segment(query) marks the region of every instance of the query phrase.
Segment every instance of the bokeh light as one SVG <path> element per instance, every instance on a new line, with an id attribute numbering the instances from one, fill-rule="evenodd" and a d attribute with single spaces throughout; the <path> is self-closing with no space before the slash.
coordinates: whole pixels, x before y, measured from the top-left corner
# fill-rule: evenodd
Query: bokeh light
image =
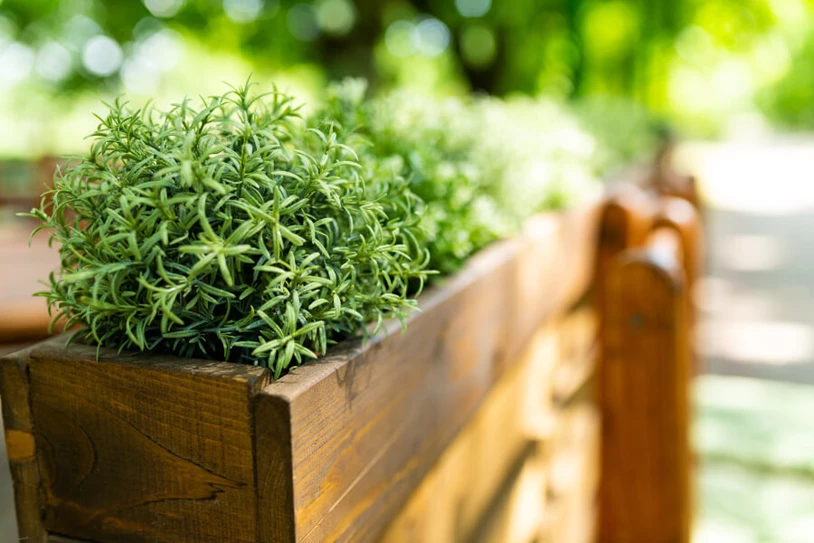
<path id="1" fill-rule="evenodd" d="M 464 27 L 461 33 L 460 44 L 463 59 L 468 64 L 475 67 L 485 67 L 489 65 L 494 61 L 497 50 L 497 45 L 495 36 L 491 28 L 483 24 L 473 23 Z"/>
<path id="2" fill-rule="evenodd" d="M 491 5 L 491 0 L 455 0 L 455 5 L 459 13 L 465 17 L 481 17 L 485 15 L 489 12 Z"/>
<path id="3" fill-rule="evenodd" d="M 148 10 L 156 17 L 172 17 L 178 13 L 185 4 L 185 0 L 144 0 L 144 3 Z"/>
<path id="4" fill-rule="evenodd" d="M 306 42 L 313 41 L 319 35 L 320 29 L 317 18 L 317 12 L 311 4 L 297 4 L 289 10 L 287 19 L 289 29 L 292 35 L 298 40 Z"/>
<path id="5" fill-rule="evenodd" d="M 414 37 L 416 50 L 429 57 L 435 57 L 443 53 L 449 45 L 450 41 L 450 33 L 448 28 L 444 23 L 437 19 L 433 18 L 427 18 L 420 21 L 415 27 Z"/>
<path id="6" fill-rule="evenodd" d="M 329 34 L 338 35 L 344 35 L 351 31 L 356 19 L 356 11 L 353 3 L 349 0 L 319 0 L 316 4 L 316 14 L 318 26 L 324 31 Z"/>
<path id="7" fill-rule="evenodd" d="M 57 82 L 63 79 L 69 75 L 72 69 L 72 56 L 69 50 L 58 42 L 50 41 L 44 44 L 37 53 L 36 62 L 36 72 L 43 78 L 48 80 Z"/>
<path id="8" fill-rule="evenodd" d="M 89 39 L 83 48 L 82 61 L 85 68 L 94 75 L 105 76 L 110 75 L 118 70 L 122 62 L 123 56 L 122 49 L 116 41 L 107 36 L 100 35 Z"/>
<path id="9" fill-rule="evenodd" d="M 264 0 L 223 0 L 223 9 L 228 18 L 237 23 L 250 23 L 257 19 L 263 8 Z"/>

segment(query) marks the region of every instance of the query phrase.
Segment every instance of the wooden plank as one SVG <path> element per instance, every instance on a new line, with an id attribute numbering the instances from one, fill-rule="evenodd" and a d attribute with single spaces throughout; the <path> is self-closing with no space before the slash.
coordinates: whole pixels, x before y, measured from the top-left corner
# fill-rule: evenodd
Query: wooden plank
<path id="1" fill-rule="evenodd" d="M 429 541 L 436 543 L 452 543 L 471 540 L 476 537 L 486 517 L 531 444 L 527 429 L 526 419 L 542 415 L 550 417 L 550 398 L 542 397 L 551 390 L 544 385 L 549 380 L 538 372 L 552 366 L 557 353 L 548 348 L 549 338 L 556 333 L 552 327 L 540 330 L 520 361 L 510 369 L 489 394 L 476 416 L 461 432 L 443 454 L 438 463 L 424 479 L 396 520 L 391 524 L 382 540 L 386 543 Z M 529 383 L 542 385 L 536 387 Z"/>
<path id="2" fill-rule="evenodd" d="M 595 407 L 587 402 L 569 406 L 559 413 L 556 430 L 546 445 L 548 477 L 548 506 L 545 512 L 540 538 L 544 542 L 588 542 L 594 539 L 596 521 L 596 501 L 599 473 L 600 425 L 598 413 Z"/>
<path id="3" fill-rule="evenodd" d="M 600 541 L 646 541 L 650 543 L 688 542 L 690 535 L 690 461 L 688 427 L 689 356 L 688 343 L 689 335 L 682 267 L 675 257 L 681 242 L 661 233 L 655 239 L 659 245 L 625 254 L 611 271 L 608 284 L 608 299 L 603 312 L 604 325 L 602 374 L 600 382 L 603 423 L 600 499 Z"/>
<path id="4" fill-rule="evenodd" d="M 592 287 L 597 258 L 597 245 L 600 239 L 601 225 L 603 218 L 603 201 L 598 201 L 564 214 L 561 232 L 561 248 L 557 265 L 561 275 L 561 294 L 560 305 L 570 308 L 585 296 L 587 291 Z"/>
<path id="5" fill-rule="evenodd" d="M 31 400 L 38 460 L 44 487 L 44 523 L 48 531 L 93 541 L 119 543 L 255 541 L 255 500 L 249 396 L 268 382 L 268 373 L 258 368 L 161 356 L 125 356 L 103 349 L 97 362 L 95 348 L 79 345 L 66 349 L 60 337 L 32 349 L 30 365 Z"/>
<path id="6" fill-rule="evenodd" d="M 541 322 L 575 304 L 589 289 L 592 283 L 600 214 L 602 201 L 591 201 L 577 208 L 564 213 L 540 215 L 528 221 L 523 233 L 519 238 L 522 248 L 517 256 L 516 275 L 511 300 L 515 309 L 512 315 L 510 351 L 505 359 L 513 360 L 518 357 Z"/>
<path id="7" fill-rule="evenodd" d="M 597 337 L 598 323 L 595 309 L 592 304 L 577 309 L 565 316 L 560 328 L 560 351 L 557 363 L 552 376 L 553 397 L 556 404 L 565 404 L 584 386 L 594 374 L 597 355 Z"/>
<path id="8" fill-rule="evenodd" d="M 536 326 L 561 314 L 586 289 L 591 278 L 593 233 L 590 218 L 596 215 L 596 205 L 572 216 L 563 226 L 548 230 L 569 243 L 557 243 L 555 258 L 573 252 L 584 252 L 570 262 L 585 269 L 558 270 L 544 287 L 523 296 L 519 268 L 529 263 L 525 259 L 534 243 L 526 236 L 500 243 L 474 257 L 460 274 L 421 297 L 422 312 L 412 316 L 403 335 L 394 324 L 384 336 L 364 346 L 350 345 L 315 363 L 297 369 L 264 390 L 254 402 L 258 434 L 281 430 L 266 429 L 259 413 L 268 420 L 290 418 L 291 451 L 257 447 L 257 466 L 291 466 L 291 488 L 281 489 L 261 474 L 258 481 L 259 502 L 258 519 L 261 532 L 274 540 L 286 539 L 261 528 L 295 510 L 294 537 L 296 541 L 362 541 L 378 539 L 446 448 L 474 414 L 507 367 L 517 360 Z M 275 499 L 274 492 L 293 498 L 293 504 Z M 552 238 L 540 235 L 535 243 Z M 285 411 L 273 417 L 268 412 Z M 530 313 L 519 307 L 531 306 Z"/>
<path id="9" fill-rule="evenodd" d="M 543 513 L 548 505 L 546 493 L 548 475 L 545 457 L 536 446 L 528 449 L 522 460 L 496 501 L 482 520 L 482 524 L 472 538 L 458 541 L 470 541 L 474 543 L 530 543 L 538 540 L 545 517 Z"/>
<path id="10" fill-rule="evenodd" d="M 5 438 L 9 464 L 12 475 L 19 538 L 32 543 L 45 543 L 46 533 L 40 517 L 41 497 L 39 493 L 40 477 L 35 454 L 34 430 L 30 399 L 29 359 L 32 348 L 28 348 L 0 358 L 0 393 L 5 430 Z"/>

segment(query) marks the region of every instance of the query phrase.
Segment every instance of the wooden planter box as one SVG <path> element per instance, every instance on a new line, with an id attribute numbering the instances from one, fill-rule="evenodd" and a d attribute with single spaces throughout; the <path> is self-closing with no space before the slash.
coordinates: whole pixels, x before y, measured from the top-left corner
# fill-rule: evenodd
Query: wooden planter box
<path id="1" fill-rule="evenodd" d="M 564 322 L 577 351 L 594 337 L 581 322 L 590 322 L 590 312 L 563 321 L 565 314 L 586 294 L 593 271 L 600 201 L 570 212 L 536 218 L 521 236 L 492 246 L 475 257 L 462 272 L 425 293 L 404 334 L 396 323 L 371 343 L 348 342 L 336 347 L 323 359 L 296 369 L 273 384 L 266 369 L 231 364 L 151 355 L 120 355 L 82 345 L 64 346 L 64 338 L 56 338 L 0 359 L 0 390 L 20 528 L 27 542 L 78 540 L 105 543 L 171 543 L 371 541 L 403 534 L 422 507 L 420 497 L 433 474 L 477 452 L 452 443 L 465 438 L 486 448 L 477 428 L 500 428 L 506 415 L 518 411 L 510 399 L 523 383 L 529 391 L 523 413 L 530 414 L 522 429 L 506 429 L 506 443 L 491 443 L 493 451 L 467 473 L 473 486 L 465 515 L 473 533 L 503 533 L 500 521 L 478 524 L 479 511 L 493 502 L 511 470 L 540 478 L 535 468 L 546 454 L 528 445 L 528 434 L 557 432 L 547 414 L 552 403 L 565 402 L 584 379 L 589 354 L 583 353 L 579 362 L 559 368 L 536 356 Z M 497 393 L 501 382 L 520 383 L 506 393 Z M 501 458 L 493 476 L 489 470 L 491 458 Z"/>

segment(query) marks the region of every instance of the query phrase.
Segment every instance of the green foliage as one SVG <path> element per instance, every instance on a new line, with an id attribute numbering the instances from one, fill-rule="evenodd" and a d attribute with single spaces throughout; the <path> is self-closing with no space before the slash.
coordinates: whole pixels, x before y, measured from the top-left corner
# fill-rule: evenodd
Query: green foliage
<path id="1" fill-rule="evenodd" d="M 481 171 L 473 160 L 473 152 L 478 145 L 477 119 L 473 111 L 458 100 L 435 100 L 403 93 L 396 93 L 365 101 L 365 82 L 358 80 L 347 80 L 331 89 L 327 114 L 338 120 L 338 124 L 351 128 L 365 168 L 376 176 L 394 176 L 407 180 L 411 190 L 425 202 L 421 223 L 431 255 L 431 267 L 443 273 L 450 273 L 459 268 L 467 257 L 489 243 L 509 233 L 501 224 Z"/>
<path id="2" fill-rule="evenodd" d="M 602 95 L 622 97 L 645 105 L 656 113 L 695 132 L 714 133 L 722 129 L 730 116 L 761 111 L 771 119 L 795 126 L 810 126 L 814 121 L 806 91 L 810 86 L 809 63 L 814 25 L 814 3 L 796 0 L 568 0 L 559 2 L 538 0 L 471 1 L 281 0 L 259 2 L 196 0 L 119 2 L 35 0 L 1 0 L 0 5 L 0 48 L 7 52 L 11 71 L 5 95 L 19 97 L 9 110 L 28 109 L 33 119 L 44 109 L 30 95 L 80 99 L 86 90 L 109 92 L 124 84 L 130 92 L 153 94 L 155 89 L 176 88 L 191 79 L 187 71 L 195 61 L 205 65 L 194 78 L 220 80 L 229 61 L 210 62 L 214 52 L 236 64 L 245 59 L 260 73 L 290 72 L 316 88 L 325 80 L 349 76 L 366 76 L 380 88 L 407 86 L 444 93 L 460 93 L 470 90 L 498 95 L 542 93 L 560 99 Z M 90 40 L 103 35 L 111 39 L 105 57 L 109 60 L 121 55 L 121 62 L 101 71 L 88 67 Z M 42 114 L 43 136 L 32 137 L 36 143 L 53 135 L 54 118 L 65 114 L 59 110 Z M 19 147 L 4 143 L 18 153 L 32 146 Z M 170 45 L 184 39 L 183 48 Z"/>
<path id="3" fill-rule="evenodd" d="M 365 83 L 358 80 L 347 80 L 331 89 L 326 115 L 349 129 L 370 178 L 393 175 L 408 180 L 411 190 L 426 203 L 420 220 L 431 254 L 431 267 L 447 274 L 457 270 L 469 256 L 495 240 L 515 234 L 527 218 L 541 211 L 565 207 L 596 191 L 602 173 L 595 162 L 597 153 L 595 140 L 563 106 L 548 100 L 519 98 L 507 100 L 490 98 L 434 99 L 405 92 L 396 92 L 365 100 Z"/>
<path id="4" fill-rule="evenodd" d="M 367 183 L 360 162 L 336 123 L 321 131 L 302 121 L 288 96 L 276 91 L 264 95 L 250 93 L 248 84 L 194 106 L 188 99 L 166 111 L 134 110 L 118 100 L 101 120 L 90 153 L 56 179 L 51 203 L 31 211 L 61 246 L 62 271 L 51 277 L 50 290 L 44 293 L 59 317 L 87 325 L 80 333 L 100 345 L 226 360 L 269 366 L 278 376 L 291 366 L 325 353 L 328 346 L 392 315 L 401 318 L 416 306 L 410 295 L 423 286 L 428 258 L 420 240 L 415 207 L 420 203 L 401 181 L 381 175 Z"/>
<path id="5" fill-rule="evenodd" d="M 574 103 L 574 113 L 584 128 L 595 137 L 597 144 L 597 152 L 593 158 L 599 171 L 608 172 L 627 166 L 642 159 L 654 156 L 659 143 L 659 136 L 658 132 L 661 127 L 645 108 L 633 102 L 617 98 L 595 96 L 583 98 Z"/>
<path id="6" fill-rule="evenodd" d="M 762 90 L 758 97 L 762 109 L 778 124 L 786 128 L 801 129 L 811 129 L 814 125 L 814 100 L 812 100 L 812 89 L 814 89 L 814 72 L 811 68 L 811 60 L 814 56 L 814 33 L 812 33 L 792 56 L 790 62 L 790 66 L 784 77 Z"/>

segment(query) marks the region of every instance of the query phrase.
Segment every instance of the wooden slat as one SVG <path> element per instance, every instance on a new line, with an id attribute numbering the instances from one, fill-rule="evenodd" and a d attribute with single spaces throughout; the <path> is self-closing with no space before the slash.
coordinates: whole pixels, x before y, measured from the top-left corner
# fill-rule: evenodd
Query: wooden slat
<path id="1" fill-rule="evenodd" d="M 688 427 L 689 354 L 688 343 L 689 329 L 682 268 L 675 255 L 680 244 L 674 233 L 672 241 L 663 231 L 653 238 L 656 246 L 624 254 L 610 272 L 607 287 L 607 301 L 603 315 L 603 353 L 600 402 L 603 417 L 600 501 L 600 540 L 613 543 L 621 541 L 656 543 L 688 542 L 690 523 L 690 464 Z"/>
<path id="2" fill-rule="evenodd" d="M 516 258 L 514 285 L 511 294 L 514 311 L 512 315 L 510 349 L 505 359 L 514 360 L 519 356 L 540 323 L 576 304 L 591 286 L 600 216 L 601 202 L 594 201 L 566 213 L 540 215 L 528 221 L 523 233 L 519 238 L 521 249 Z"/>
<path id="3" fill-rule="evenodd" d="M 459 434 L 389 528 L 382 541 L 386 543 L 429 541 L 436 543 L 453 543 L 471 540 L 476 537 L 500 493 L 531 445 L 526 419 L 550 415 L 550 387 L 546 387 L 556 352 L 549 347 L 556 331 L 552 326 L 540 331 L 518 364 L 510 369 L 489 394 L 476 416 Z"/>
<path id="4" fill-rule="evenodd" d="M 498 500 L 492 507 L 475 536 L 467 541 L 474 543 L 529 543 L 538 541 L 544 518 L 543 513 L 548 506 L 546 492 L 548 475 L 545 457 L 541 453 L 539 447 L 533 447 L 528 450 L 514 476 L 509 478 Z"/>
<path id="5" fill-rule="evenodd" d="M 40 488 L 40 476 L 36 461 L 33 419 L 31 410 L 29 370 L 29 359 L 32 348 L 28 348 L 0 358 L 0 392 L 5 430 L 5 437 L 9 463 L 12 474 L 18 530 L 21 540 L 33 543 L 44 543 L 46 535 L 40 516 L 41 503 Z"/>
<path id="6" fill-rule="evenodd" d="M 546 464 L 548 476 L 548 502 L 540 535 L 540 541 L 547 542 L 587 543 L 594 540 L 596 525 L 596 496 L 599 476 L 600 426 L 597 411 L 592 405 L 586 403 L 570 406 L 559 414 L 556 432 L 546 446 Z"/>
<path id="7" fill-rule="evenodd" d="M 549 491 L 551 496 L 560 501 L 573 498 L 580 507 L 575 507 L 577 517 L 590 511 L 597 490 L 599 473 L 600 423 L 599 416 L 595 407 L 587 402 L 567 407 L 558 414 L 556 430 L 546 448 L 549 473 Z"/>
<path id="8" fill-rule="evenodd" d="M 249 396 L 268 381 L 268 373 L 260 368 L 159 356 L 119 356 L 105 349 L 97 362 L 95 348 L 77 345 L 65 350 L 63 338 L 57 338 L 32 349 L 30 359 L 31 400 L 39 467 L 44 479 L 44 523 L 49 532 L 100 542 L 120 543 L 255 541 L 255 497 Z"/>
<path id="9" fill-rule="evenodd" d="M 557 364 L 552 377 L 553 398 L 556 404 L 565 404 L 587 383 L 594 373 L 597 354 L 597 334 L 598 326 L 596 312 L 592 304 L 579 308 L 567 315 L 560 326 L 560 351 Z"/>

